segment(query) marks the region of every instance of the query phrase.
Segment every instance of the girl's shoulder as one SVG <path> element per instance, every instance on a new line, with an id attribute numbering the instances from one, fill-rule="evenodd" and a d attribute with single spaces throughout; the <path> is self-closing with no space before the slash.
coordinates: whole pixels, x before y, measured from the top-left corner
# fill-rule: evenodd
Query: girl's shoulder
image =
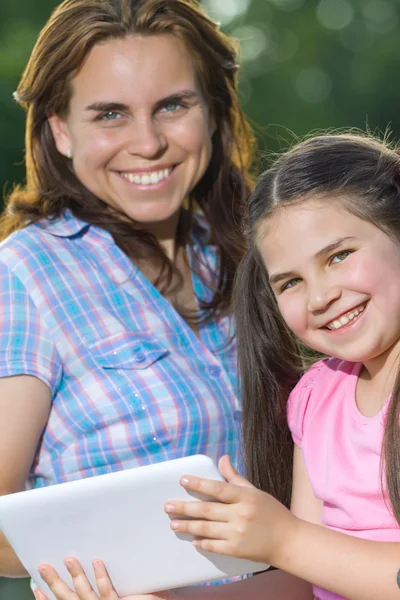
<path id="1" fill-rule="evenodd" d="M 320 411 L 323 404 L 331 399 L 332 395 L 336 393 L 342 386 L 347 385 L 348 377 L 353 374 L 355 367 L 355 363 L 341 360 L 337 358 L 325 358 L 313 364 L 301 378 L 290 394 L 287 407 L 287 412 L 288 422 L 294 440 L 297 445 L 301 446 L 304 424 L 307 414 L 312 411 L 317 406 Z"/>

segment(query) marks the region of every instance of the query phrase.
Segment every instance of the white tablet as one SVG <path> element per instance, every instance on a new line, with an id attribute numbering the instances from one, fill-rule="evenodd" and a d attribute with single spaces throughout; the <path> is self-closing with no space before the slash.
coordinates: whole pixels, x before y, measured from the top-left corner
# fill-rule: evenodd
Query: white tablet
<path id="1" fill-rule="evenodd" d="M 96 557 L 104 561 L 119 596 L 150 592 L 254 572 L 266 569 L 268 565 L 199 551 L 191 543 L 192 536 L 176 533 L 170 529 L 170 517 L 163 510 L 167 500 L 199 500 L 179 485 L 179 478 L 186 473 L 221 481 L 221 475 L 211 459 L 202 454 L 170 461 L 0 497 L 0 528 L 38 587 L 52 599 L 54 597 L 36 570 L 40 563 L 52 564 L 66 583 L 72 580 L 62 561 L 69 556 L 76 557 L 82 565 L 93 587 L 97 591 L 93 574 L 92 561 Z"/>

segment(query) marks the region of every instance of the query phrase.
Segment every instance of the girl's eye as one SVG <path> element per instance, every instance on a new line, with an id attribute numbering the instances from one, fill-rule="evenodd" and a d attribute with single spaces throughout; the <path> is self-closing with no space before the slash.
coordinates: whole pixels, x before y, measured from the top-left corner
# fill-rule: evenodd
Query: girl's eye
<path id="1" fill-rule="evenodd" d="M 281 288 L 281 292 L 283 292 L 286 290 L 295 286 L 300 282 L 300 278 L 295 278 L 285 283 Z"/>
<path id="2" fill-rule="evenodd" d="M 331 259 L 331 263 L 336 263 L 341 262 L 347 258 L 351 253 L 351 251 L 345 250 L 334 255 Z"/>

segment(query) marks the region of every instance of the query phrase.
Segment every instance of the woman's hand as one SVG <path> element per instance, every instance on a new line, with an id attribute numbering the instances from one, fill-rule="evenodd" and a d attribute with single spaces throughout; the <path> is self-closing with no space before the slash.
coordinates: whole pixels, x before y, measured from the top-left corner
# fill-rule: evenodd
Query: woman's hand
<path id="1" fill-rule="evenodd" d="M 201 550 L 262 562 L 276 566 L 281 562 L 279 558 L 295 532 L 298 521 L 295 516 L 273 497 L 257 489 L 235 471 L 227 455 L 220 459 L 219 470 L 228 483 L 203 479 L 192 476 L 184 476 L 180 482 L 186 489 L 201 493 L 218 501 L 216 502 L 185 502 L 171 501 L 166 504 L 165 509 L 167 513 L 178 516 L 189 517 L 194 520 L 173 519 L 170 526 L 177 532 L 185 532 L 195 536 L 194 545 Z"/>
<path id="2" fill-rule="evenodd" d="M 81 566 L 77 560 L 69 557 L 65 562 L 67 568 L 72 578 L 74 591 L 60 578 L 54 568 L 48 565 L 41 565 L 38 570 L 42 578 L 47 584 L 57 599 L 58 600 L 173 600 L 172 592 L 161 592 L 156 595 L 133 595 L 126 597 L 120 599 L 113 587 L 104 564 L 99 560 L 92 561 L 99 595 L 94 591 L 89 582 Z M 36 600 L 49 600 L 41 590 L 34 590 Z"/>

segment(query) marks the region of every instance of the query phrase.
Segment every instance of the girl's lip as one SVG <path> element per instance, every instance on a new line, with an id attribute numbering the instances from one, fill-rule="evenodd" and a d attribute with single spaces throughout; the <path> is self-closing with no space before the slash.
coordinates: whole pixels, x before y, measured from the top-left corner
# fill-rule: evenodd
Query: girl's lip
<path id="1" fill-rule="evenodd" d="M 357 325 L 364 315 L 367 309 L 368 305 L 368 300 L 367 302 L 359 305 L 360 306 L 364 306 L 364 308 L 355 319 L 337 329 L 330 329 L 326 326 L 322 328 L 330 334 L 334 334 L 338 335 L 342 333 L 345 333 L 352 329 Z M 349 312 L 351 311 L 346 311 Z"/>

